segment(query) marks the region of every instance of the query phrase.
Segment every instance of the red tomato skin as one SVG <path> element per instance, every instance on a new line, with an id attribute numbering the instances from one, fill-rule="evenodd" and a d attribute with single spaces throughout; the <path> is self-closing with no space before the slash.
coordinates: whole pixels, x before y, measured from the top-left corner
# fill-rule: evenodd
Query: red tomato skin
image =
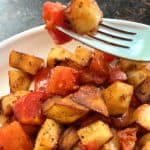
<path id="1" fill-rule="evenodd" d="M 31 141 L 24 131 L 19 123 L 20 122 L 15 121 L 1 128 L 0 129 L 0 149 L 5 150 L 33 150 L 33 147 Z"/>
<path id="2" fill-rule="evenodd" d="M 87 144 L 88 145 L 83 145 L 81 142 L 80 146 L 81 150 L 99 150 L 100 147 L 97 141 L 93 141 Z"/>
<path id="3" fill-rule="evenodd" d="M 45 99 L 45 95 L 41 92 L 34 92 L 27 94 L 27 95 L 20 98 L 16 103 L 13 110 L 14 110 L 14 114 L 17 120 L 20 122 L 24 124 L 33 125 L 40 125 L 43 121 L 42 110 L 41 110 L 43 98 L 44 97 Z"/>
<path id="4" fill-rule="evenodd" d="M 102 76 L 108 76 L 109 71 L 108 68 L 108 64 L 105 60 L 102 52 L 96 51 L 93 56 L 93 57 L 89 66 L 90 71 L 95 72 L 97 75 Z"/>
<path id="5" fill-rule="evenodd" d="M 55 30 L 55 25 L 61 26 L 67 28 L 67 25 L 65 23 L 65 16 L 64 14 L 65 6 L 60 3 L 57 2 L 55 3 L 47 1 L 43 5 L 42 17 L 46 25 L 46 28 L 56 44 L 62 44 L 67 42 L 71 40 L 72 38 L 61 32 L 56 29 Z"/>
<path id="6" fill-rule="evenodd" d="M 37 91 L 42 92 L 46 93 L 47 92 L 48 82 L 49 79 L 51 74 L 51 68 L 43 68 L 43 69 L 39 71 L 35 77 L 34 91 L 39 92 Z"/>
<path id="7" fill-rule="evenodd" d="M 79 81 L 79 72 L 72 68 L 68 67 L 60 66 L 58 66 L 56 67 L 51 70 L 51 76 L 48 83 L 48 92 L 51 96 L 51 94 L 64 96 L 71 93 L 72 92 L 78 89 L 79 87 L 78 83 Z"/>
<path id="8" fill-rule="evenodd" d="M 113 61 L 116 57 L 110 54 L 104 53 L 103 54 L 104 58 L 107 62 L 111 63 L 109 62 Z"/>

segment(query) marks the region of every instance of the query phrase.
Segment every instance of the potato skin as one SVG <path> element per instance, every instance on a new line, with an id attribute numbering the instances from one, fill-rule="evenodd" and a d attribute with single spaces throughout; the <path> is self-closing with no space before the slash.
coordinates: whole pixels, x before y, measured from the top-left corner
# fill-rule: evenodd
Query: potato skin
<path id="1" fill-rule="evenodd" d="M 103 14 L 96 2 L 95 0 L 72 0 L 70 4 L 66 10 L 65 14 L 67 18 L 67 19 L 71 25 L 71 26 L 75 32 L 82 34 L 86 34 L 87 33 L 92 32 L 97 29 L 98 25 L 102 20 Z"/>
<path id="2" fill-rule="evenodd" d="M 129 84 L 118 81 L 115 82 L 110 85 L 105 89 L 102 92 L 103 97 L 105 101 L 107 107 L 110 115 L 118 115 L 123 114 L 128 110 L 130 103 L 133 93 L 133 86 L 129 85 Z"/>
<path id="3" fill-rule="evenodd" d="M 29 87 L 31 82 L 31 77 L 26 73 L 19 70 L 10 70 L 8 73 L 9 77 L 9 81 L 10 91 L 13 92 L 24 90 L 28 90 Z"/>
<path id="4" fill-rule="evenodd" d="M 9 65 L 12 67 L 19 69 L 32 75 L 35 75 L 38 71 L 39 70 L 43 67 L 44 64 L 44 60 L 40 58 L 30 55 L 19 52 L 13 50 L 10 52 L 9 59 Z"/>

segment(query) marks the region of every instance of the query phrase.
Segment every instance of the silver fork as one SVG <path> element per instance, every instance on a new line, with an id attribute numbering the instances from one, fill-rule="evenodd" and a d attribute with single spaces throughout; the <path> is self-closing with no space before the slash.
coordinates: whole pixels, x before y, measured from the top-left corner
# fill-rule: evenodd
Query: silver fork
<path id="1" fill-rule="evenodd" d="M 120 20 L 114 19 L 116 20 L 108 19 L 103 19 L 102 23 L 95 34 L 93 35 L 88 35 L 82 36 L 69 30 L 65 29 L 61 27 L 57 26 L 56 27 L 59 31 L 63 32 L 78 41 L 91 47 L 110 54 L 127 59 L 139 61 L 150 61 L 150 26 L 138 23 Z"/>

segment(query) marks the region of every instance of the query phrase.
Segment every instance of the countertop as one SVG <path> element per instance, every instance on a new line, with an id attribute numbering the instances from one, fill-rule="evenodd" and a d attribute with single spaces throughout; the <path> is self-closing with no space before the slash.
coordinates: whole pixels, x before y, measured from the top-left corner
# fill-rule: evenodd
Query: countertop
<path id="1" fill-rule="evenodd" d="M 14 35 L 21 32 L 33 27 L 43 24 L 42 22 L 41 15 L 41 11 L 42 3 L 47 0 L 0 0 L 0 41 L 1 41 Z M 104 12 L 104 17 L 125 19 L 129 20 L 143 23 L 148 24 L 150 25 L 150 0 L 97 0 L 97 1 L 101 8 Z M 69 1 L 67 0 L 57 0 L 63 3 L 67 3 Z"/>

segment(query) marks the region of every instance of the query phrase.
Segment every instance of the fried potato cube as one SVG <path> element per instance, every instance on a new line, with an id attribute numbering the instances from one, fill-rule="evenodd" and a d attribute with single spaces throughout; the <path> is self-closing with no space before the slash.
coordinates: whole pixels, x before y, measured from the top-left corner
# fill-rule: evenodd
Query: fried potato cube
<path id="1" fill-rule="evenodd" d="M 140 70 L 133 70 L 127 71 L 127 73 L 128 83 L 132 84 L 135 88 L 136 87 L 146 79 L 150 74 L 150 72 L 148 70 L 142 69 L 138 69 Z"/>
<path id="2" fill-rule="evenodd" d="M 150 112 L 150 105 L 148 104 L 144 104 L 140 106 L 133 112 L 133 120 L 132 118 L 133 122 L 135 122 L 145 129 L 149 131 L 150 131 L 150 114 L 149 116 Z"/>
<path id="3" fill-rule="evenodd" d="M 130 85 L 119 81 L 116 81 L 107 88 L 103 90 L 102 94 L 109 112 L 110 115 L 118 115 L 123 114 L 128 110 L 130 103 L 133 93 L 133 86 Z"/>
<path id="4" fill-rule="evenodd" d="M 29 87 L 31 82 L 31 77 L 26 73 L 19 70 L 10 70 L 8 73 L 9 77 L 9 81 L 10 91 L 13 92 L 24 90 L 28 90 Z"/>
<path id="5" fill-rule="evenodd" d="M 0 127 L 2 127 L 7 123 L 8 123 L 9 118 L 3 114 L 0 114 Z"/>
<path id="6" fill-rule="evenodd" d="M 77 104 L 67 97 L 63 98 L 51 98 L 46 101 L 43 105 L 43 112 L 46 117 L 49 118 L 53 119 L 61 123 L 65 124 L 69 124 L 74 122 L 83 116 L 88 112 L 88 109 L 78 104 Z"/>
<path id="7" fill-rule="evenodd" d="M 150 99 L 150 78 L 146 78 L 140 85 L 138 85 L 135 91 L 135 94 L 139 100 L 143 103 L 148 102 Z"/>
<path id="8" fill-rule="evenodd" d="M 120 143 L 119 139 L 115 130 L 112 130 L 113 136 L 113 138 L 105 144 L 104 145 L 102 148 L 102 150 L 119 150 L 120 148 Z"/>
<path id="9" fill-rule="evenodd" d="M 81 34 L 85 34 L 94 31 L 92 30 L 96 30 L 99 24 L 102 20 L 103 14 L 95 0 L 72 0 L 65 13 L 67 18 L 70 23 L 72 28 L 77 32 Z"/>
<path id="10" fill-rule="evenodd" d="M 2 113 L 3 111 L 4 115 L 10 115 L 12 113 L 12 109 L 14 106 L 17 100 L 21 97 L 28 94 L 30 91 L 18 91 L 14 93 L 12 93 L 10 94 L 3 97 L 2 98 L 1 103 L 2 109 Z"/>
<path id="11" fill-rule="evenodd" d="M 72 55 L 70 59 L 77 64 L 83 67 L 87 66 L 88 65 L 90 60 L 92 56 L 92 52 L 88 49 L 84 47 L 80 46 L 78 46 L 75 50 L 75 51 Z"/>
<path id="12" fill-rule="evenodd" d="M 108 125 L 101 121 L 96 121 L 98 122 L 93 123 L 88 126 L 85 127 L 78 130 L 78 132 L 77 132 L 82 144 L 88 147 L 88 145 L 92 144 L 94 142 L 96 149 L 98 149 L 109 140 L 111 139 L 113 135 Z"/>
<path id="13" fill-rule="evenodd" d="M 40 58 L 30 55 L 19 52 L 12 50 L 10 53 L 9 58 L 9 62 L 10 66 L 18 69 L 28 73 L 32 75 L 35 75 L 38 71 L 39 70 L 43 67 L 44 64 L 44 60 Z"/>
<path id="14" fill-rule="evenodd" d="M 74 145 L 78 142 L 79 138 L 77 134 L 77 132 L 75 128 L 71 127 L 69 128 L 67 128 L 63 133 L 60 138 L 59 143 L 59 149 L 64 150 L 71 150 Z"/>
<path id="15" fill-rule="evenodd" d="M 150 146 L 150 141 L 146 142 L 146 143 L 142 148 L 141 150 L 149 150 Z"/>
<path id="16" fill-rule="evenodd" d="M 150 142 L 150 133 L 147 133 L 143 135 L 139 140 L 137 144 L 140 148 L 144 146 L 149 140 Z"/>
<path id="17" fill-rule="evenodd" d="M 134 61 L 124 59 L 120 59 L 119 62 L 120 65 L 124 71 L 132 70 L 141 69 L 149 69 L 150 67 L 150 63 L 146 63 L 142 62 Z"/>
<path id="18" fill-rule="evenodd" d="M 62 47 L 54 47 L 56 48 L 52 48 L 49 53 L 48 56 L 47 60 L 47 64 L 49 67 L 53 67 L 58 63 L 56 62 L 64 61 L 65 61 L 65 60 L 70 58 L 72 54 L 67 50 Z"/>
<path id="19" fill-rule="evenodd" d="M 38 134 L 35 142 L 35 146 L 33 150 L 52 150 L 56 148 L 58 141 L 62 128 L 60 125 L 53 120 L 49 119 L 46 119 L 41 128 Z"/>
<path id="20" fill-rule="evenodd" d="M 107 108 L 105 103 L 101 95 L 101 93 L 100 89 L 94 86 L 88 85 L 84 85 L 86 86 L 81 86 L 79 90 L 76 92 L 72 94 L 71 93 L 69 97 L 75 102 L 86 107 L 103 115 L 108 117 L 109 116 Z"/>

